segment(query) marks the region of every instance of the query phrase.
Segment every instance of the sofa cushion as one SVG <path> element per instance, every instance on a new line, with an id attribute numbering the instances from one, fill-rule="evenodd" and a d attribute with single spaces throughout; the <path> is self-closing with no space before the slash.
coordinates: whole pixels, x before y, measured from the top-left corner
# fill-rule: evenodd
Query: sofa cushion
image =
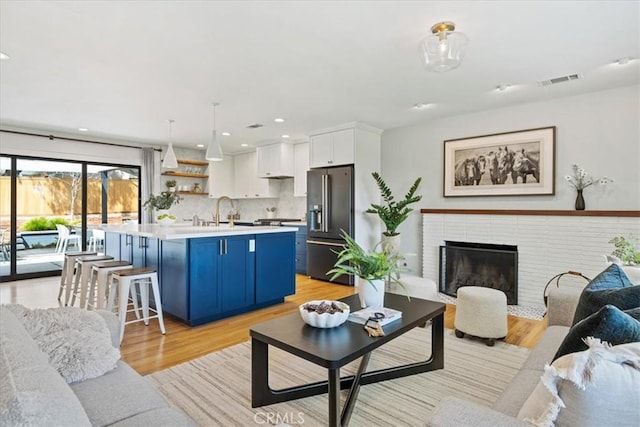
<path id="1" fill-rule="evenodd" d="M 519 370 L 493 405 L 492 409 L 513 417 L 517 416 L 518 412 L 524 403 L 529 398 L 539 381 L 543 370 L 527 369 L 524 368 Z"/>
<path id="2" fill-rule="evenodd" d="M 548 326 L 543 335 L 531 352 L 529 356 L 525 361 L 522 368 L 527 369 L 536 369 L 542 374 L 544 367 L 552 361 L 557 350 L 569 332 L 570 328 L 566 326 Z"/>
<path id="3" fill-rule="evenodd" d="M 616 264 L 612 264 L 597 276 L 586 286 L 581 295 L 574 316 L 573 325 L 584 319 L 597 311 L 607 304 L 613 305 L 622 310 L 640 307 L 640 286 L 634 286 L 627 277 L 621 267 Z"/>
<path id="4" fill-rule="evenodd" d="M 636 320 L 633 316 L 640 316 L 640 308 L 632 309 L 624 312 L 612 305 L 604 305 L 600 310 L 579 322 L 573 326 L 559 347 L 555 355 L 553 361 L 564 355 L 571 353 L 587 350 L 587 346 L 584 340 L 588 337 L 598 338 L 612 345 L 617 345 L 640 341 L 640 321 Z"/>
<path id="5" fill-rule="evenodd" d="M 518 419 L 528 421 L 538 426 L 567 426 L 598 427 L 607 425 L 626 426 L 637 426 L 640 415 L 640 342 L 611 347 L 597 339 L 588 339 L 589 350 L 563 356 L 547 367 L 539 383 L 518 414 Z"/>
<path id="6" fill-rule="evenodd" d="M 147 381 L 124 362 L 119 361 L 116 368 L 99 377 L 80 382 L 76 382 L 70 385 L 84 408 L 93 426 L 107 426 L 121 421 L 140 413 L 163 407 L 168 407 L 168 403 Z"/>
<path id="7" fill-rule="evenodd" d="M 103 317 L 93 312 L 70 307 L 43 309 L 29 309 L 19 305 L 10 305 L 9 307 L 23 324 L 40 348 L 49 358 L 49 364 L 56 368 L 62 377 L 69 383 L 97 377 L 114 368 L 120 357 L 119 349 L 112 346 L 111 341 L 111 334 Z"/>
<path id="8" fill-rule="evenodd" d="M 89 426 L 90 422 L 78 399 L 63 379 L 48 362 L 47 357 L 39 348 L 14 314 L 4 306 L 0 306 L 0 379 L 0 426 L 28 426 L 33 425 L 54 426 Z"/>

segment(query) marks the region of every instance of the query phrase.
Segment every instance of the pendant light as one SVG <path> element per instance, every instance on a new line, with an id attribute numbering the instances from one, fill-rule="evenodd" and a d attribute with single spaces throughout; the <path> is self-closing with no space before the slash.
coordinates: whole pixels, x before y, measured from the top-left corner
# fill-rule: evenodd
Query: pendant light
<path id="1" fill-rule="evenodd" d="M 440 22 L 431 27 L 432 34 L 424 39 L 421 44 L 423 52 L 427 70 L 435 72 L 445 72 L 457 68 L 460 64 L 465 53 L 468 42 L 468 38 L 463 34 L 459 32 L 454 32 L 455 28 L 455 24 L 451 22 Z"/>
<path id="2" fill-rule="evenodd" d="M 205 155 L 205 159 L 211 161 L 223 161 L 223 154 L 221 146 L 217 138 L 216 132 L 215 111 L 216 106 L 221 105 L 215 101 L 212 105 L 213 105 L 213 129 L 211 138 L 209 142 L 207 150 Z"/>
<path id="3" fill-rule="evenodd" d="M 176 169 L 178 166 L 177 160 L 173 149 L 172 142 L 172 128 L 174 120 L 169 119 L 169 143 L 168 148 L 161 166 L 164 168 Z"/>

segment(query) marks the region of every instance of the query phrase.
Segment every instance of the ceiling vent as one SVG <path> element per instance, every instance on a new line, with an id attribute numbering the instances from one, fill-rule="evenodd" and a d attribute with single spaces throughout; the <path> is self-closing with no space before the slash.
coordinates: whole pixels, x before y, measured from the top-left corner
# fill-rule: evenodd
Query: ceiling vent
<path id="1" fill-rule="evenodd" d="M 548 86 L 565 82 L 581 79 L 583 75 L 579 74 L 571 74 L 573 75 L 564 76 L 541 81 L 538 82 L 538 85 L 543 86 Z"/>
<path id="2" fill-rule="evenodd" d="M 248 125 L 247 128 L 251 129 L 255 129 L 263 127 L 264 125 L 256 123 L 250 125 Z"/>

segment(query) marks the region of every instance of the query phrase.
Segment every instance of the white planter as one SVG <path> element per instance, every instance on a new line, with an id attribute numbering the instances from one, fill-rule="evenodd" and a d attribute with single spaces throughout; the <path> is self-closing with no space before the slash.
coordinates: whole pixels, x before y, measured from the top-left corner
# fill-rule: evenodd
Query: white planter
<path id="1" fill-rule="evenodd" d="M 358 284 L 357 289 L 362 307 L 380 308 L 384 307 L 385 281 L 381 279 L 379 280 L 373 280 L 373 285 L 368 281 L 358 277 Z"/>
<path id="2" fill-rule="evenodd" d="M 382 234 L 381 239 L 381 243 L 382 249 L 387 251 L 388 253 L 395 254 L 400 254 L 401 239 L 401 235 L 389 236 Z"/>

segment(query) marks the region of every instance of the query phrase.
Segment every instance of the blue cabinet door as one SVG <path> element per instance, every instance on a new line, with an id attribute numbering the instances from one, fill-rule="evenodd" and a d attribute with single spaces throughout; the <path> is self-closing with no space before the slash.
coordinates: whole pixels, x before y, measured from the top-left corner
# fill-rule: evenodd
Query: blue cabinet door
<path id="1" fill-rule="evenodd" d="M 220 288 L 219 286 L 220 280 L 219 266 L 223 242 L 221 238 L 199 238 L 197 239 L 189 239 L 189 252 L 187 258 L 189 261 L 189 285 L 190 289 L 189 302 L 189 320 L 193 322 L 199 319 L 210 317 L 222 311 Z"/>
<path id="2" fill-rule="evenodd" d="M 222 253 L 220 257 L 220 279 L 219 284 L 221 289 L 222 311 L 226 312 L 253 305 L 255 300 L 255 288 L 254 284 L 255 264 L 255 252 L 252 252 L 250 246 L 254 237 L 252 236 L 240 236 L 226 237 L 222 239 Z"/>
<path id="3" fill-rule="evenodd" d="M 278 300 L 283 300 L 284 296 L 295 294 L 295 232 L 287 232 L 283 233 L 261 234 L 256 235 L 256 303 L 260 303 Z"/>
<path id="4" fill-rule="evenodd" d="M 185 321 L 189 321 L 189 293 L 188 270 L 188 249 L 187 241 L 183 239 L 181 240 L 165 240 L 161 241 L 158 253 L 160 271 L 159 278 L 161 285 L 161 298 L 163 311 L 173 315 Z"/>

